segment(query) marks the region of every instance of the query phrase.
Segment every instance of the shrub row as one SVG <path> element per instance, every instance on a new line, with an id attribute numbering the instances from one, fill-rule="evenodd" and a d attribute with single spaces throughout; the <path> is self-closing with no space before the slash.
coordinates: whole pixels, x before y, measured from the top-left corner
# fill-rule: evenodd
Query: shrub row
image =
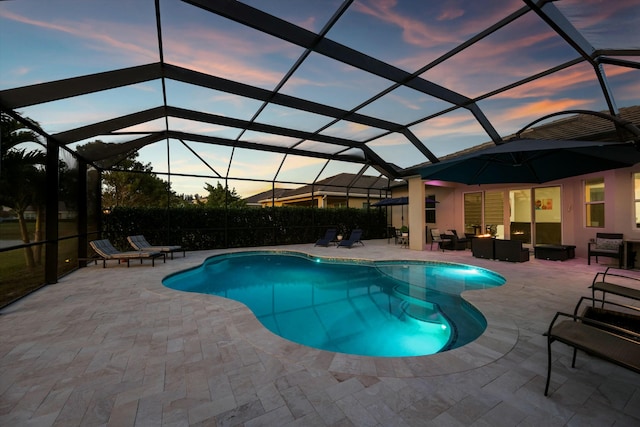
<path id="1" fill-rule="evenodd" d="M 361 209 L 349 208 L 323 209 L 303 207 L 272 207 L 263 209 L 249 208 L 199 208 L 195 209 L 173 208 L 169 209 L 157 208 L 117 208 L 103 216 L 103 237 L 110 239 L 119 249 L 129 249 L 125 236 L 142 234 L 153 244 L 178 244 L 190 250 L 201 250 L 227 248 L 312 243 L 322 236 L 327 228 L 333 227 L 346 236 L 355 228 L 363 228 L 363 239 L 386 238 L 386 220 L 385 211 L 381 209 Z"/>

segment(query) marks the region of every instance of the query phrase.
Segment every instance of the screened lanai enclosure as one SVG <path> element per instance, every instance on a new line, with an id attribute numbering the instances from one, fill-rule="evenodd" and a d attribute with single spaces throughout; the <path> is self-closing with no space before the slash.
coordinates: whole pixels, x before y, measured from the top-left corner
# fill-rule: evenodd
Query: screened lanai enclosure
<path id="1" fill-rule="evenodd" d="M 640 3 L 634 0 L 607 2 L 575 0 L 543 1 L 515 0 L 481 0 L 470 2 L 446 2 L 403 0 L 271 0 L 145 0 L 127 1 L 17 0 L 0 2 L 0 107 L 2 115 L 1 165 L 0 288 L 7 301 L 75 269 L 88 254 L 87 242 L 103 234 L 103 210 L 114 208 L 101 203 L 104 173 L 129 169 L 131 157 L 146 167 L 134 173 L 151 174 L 165 182 L 163 226 L 168 229 L 177 221 L 170 193 L 188 196 L 202 195 L 207 184 L 235 190 L 242 198 L 270 190 L 274 199 L 280 189 L 312 185 L 342 173 L 354 176 L 344 187 L 345 195 L 372 190 L 380 199 L 390 195 L 387 189 L 358 188 L 362 177 L 384 178 L 389 189 L 423 166 L 482 144 L 499 144 L 543 117 L 586 111 L 620 117 L 626 108 L 640 105 Z M 611 120 L 607 133 L 623 141 L 627 135 Z M 215 226 L 229 228 L 227 216 Z M 577 138 L 571 132 L 555 138 Z"/>

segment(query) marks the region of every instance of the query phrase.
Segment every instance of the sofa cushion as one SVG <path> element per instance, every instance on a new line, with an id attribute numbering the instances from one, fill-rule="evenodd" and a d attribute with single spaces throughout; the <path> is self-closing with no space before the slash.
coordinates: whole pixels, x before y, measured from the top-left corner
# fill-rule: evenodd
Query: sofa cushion
<path id="1" fill-rule="evenodd" d="M 620 248 L 618 247 L 624 242 L 620 239 L 619 239 L 596 238 L 596 249 L 601 250 L 616 251 Z"/>

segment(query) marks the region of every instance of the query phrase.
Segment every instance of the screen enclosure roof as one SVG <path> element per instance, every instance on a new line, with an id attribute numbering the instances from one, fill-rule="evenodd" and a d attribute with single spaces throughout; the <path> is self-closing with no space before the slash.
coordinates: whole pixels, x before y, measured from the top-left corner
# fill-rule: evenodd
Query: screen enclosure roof
<path id="1" fill-rule="evenodd" d="M 94 140 L 107 143 L 79 153 L 99 168 L 115 168 L 122 156 L 136 151 L 141 162 L 151 164 L 154 172 L 168 177 L 178 193 L 197 193 L 203 182 L 229 181 L 246 197 L 270 185 L 307 184 L 341 173 L 384 176 L 392 180 L 402 179 L 414 166 L 438 162 L 441 158 L 486 143 L 499 144 L 537 119 L 564 111 L 588 110 L 619 116 L 621 110 L 640 105 L 640 3 L 634 0 L 612 2 L 500 0 L 480 0 L 472 2 L 429 2 L 409 0 L 273 0 L 195 0 L 79 1 L 20 0 L 0 2 L 0 108 L 71 152 Z"/>

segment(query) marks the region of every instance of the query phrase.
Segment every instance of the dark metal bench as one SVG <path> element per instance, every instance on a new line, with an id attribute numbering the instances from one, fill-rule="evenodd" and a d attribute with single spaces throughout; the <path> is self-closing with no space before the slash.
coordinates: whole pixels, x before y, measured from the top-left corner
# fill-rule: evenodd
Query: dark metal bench
<path id="1" fill-rule="evenodd" d="M 640 374 L 640 343 L 629 338 L 625 335 L 634 334 L 640 341 L 640 335 L 605 323 L 592 320 L 585 322 L 585 318 L 565 313 L 558 312 L 554 317 L 547 332 L 548 346 L 548 366 L 547 377 L 544 394 L 547 395 L 550 381 L 552 360 L 551 345 L 554 341 L 558 341 L 574 348 L 574 352 L 571 366 L 575 369 L 576 351 L 581 350 L 591 355 L 631 370 Z M 558 321 L 562 317 L 570 320 Z M 615 333 L 610 331 L 615 329 Z"/>

